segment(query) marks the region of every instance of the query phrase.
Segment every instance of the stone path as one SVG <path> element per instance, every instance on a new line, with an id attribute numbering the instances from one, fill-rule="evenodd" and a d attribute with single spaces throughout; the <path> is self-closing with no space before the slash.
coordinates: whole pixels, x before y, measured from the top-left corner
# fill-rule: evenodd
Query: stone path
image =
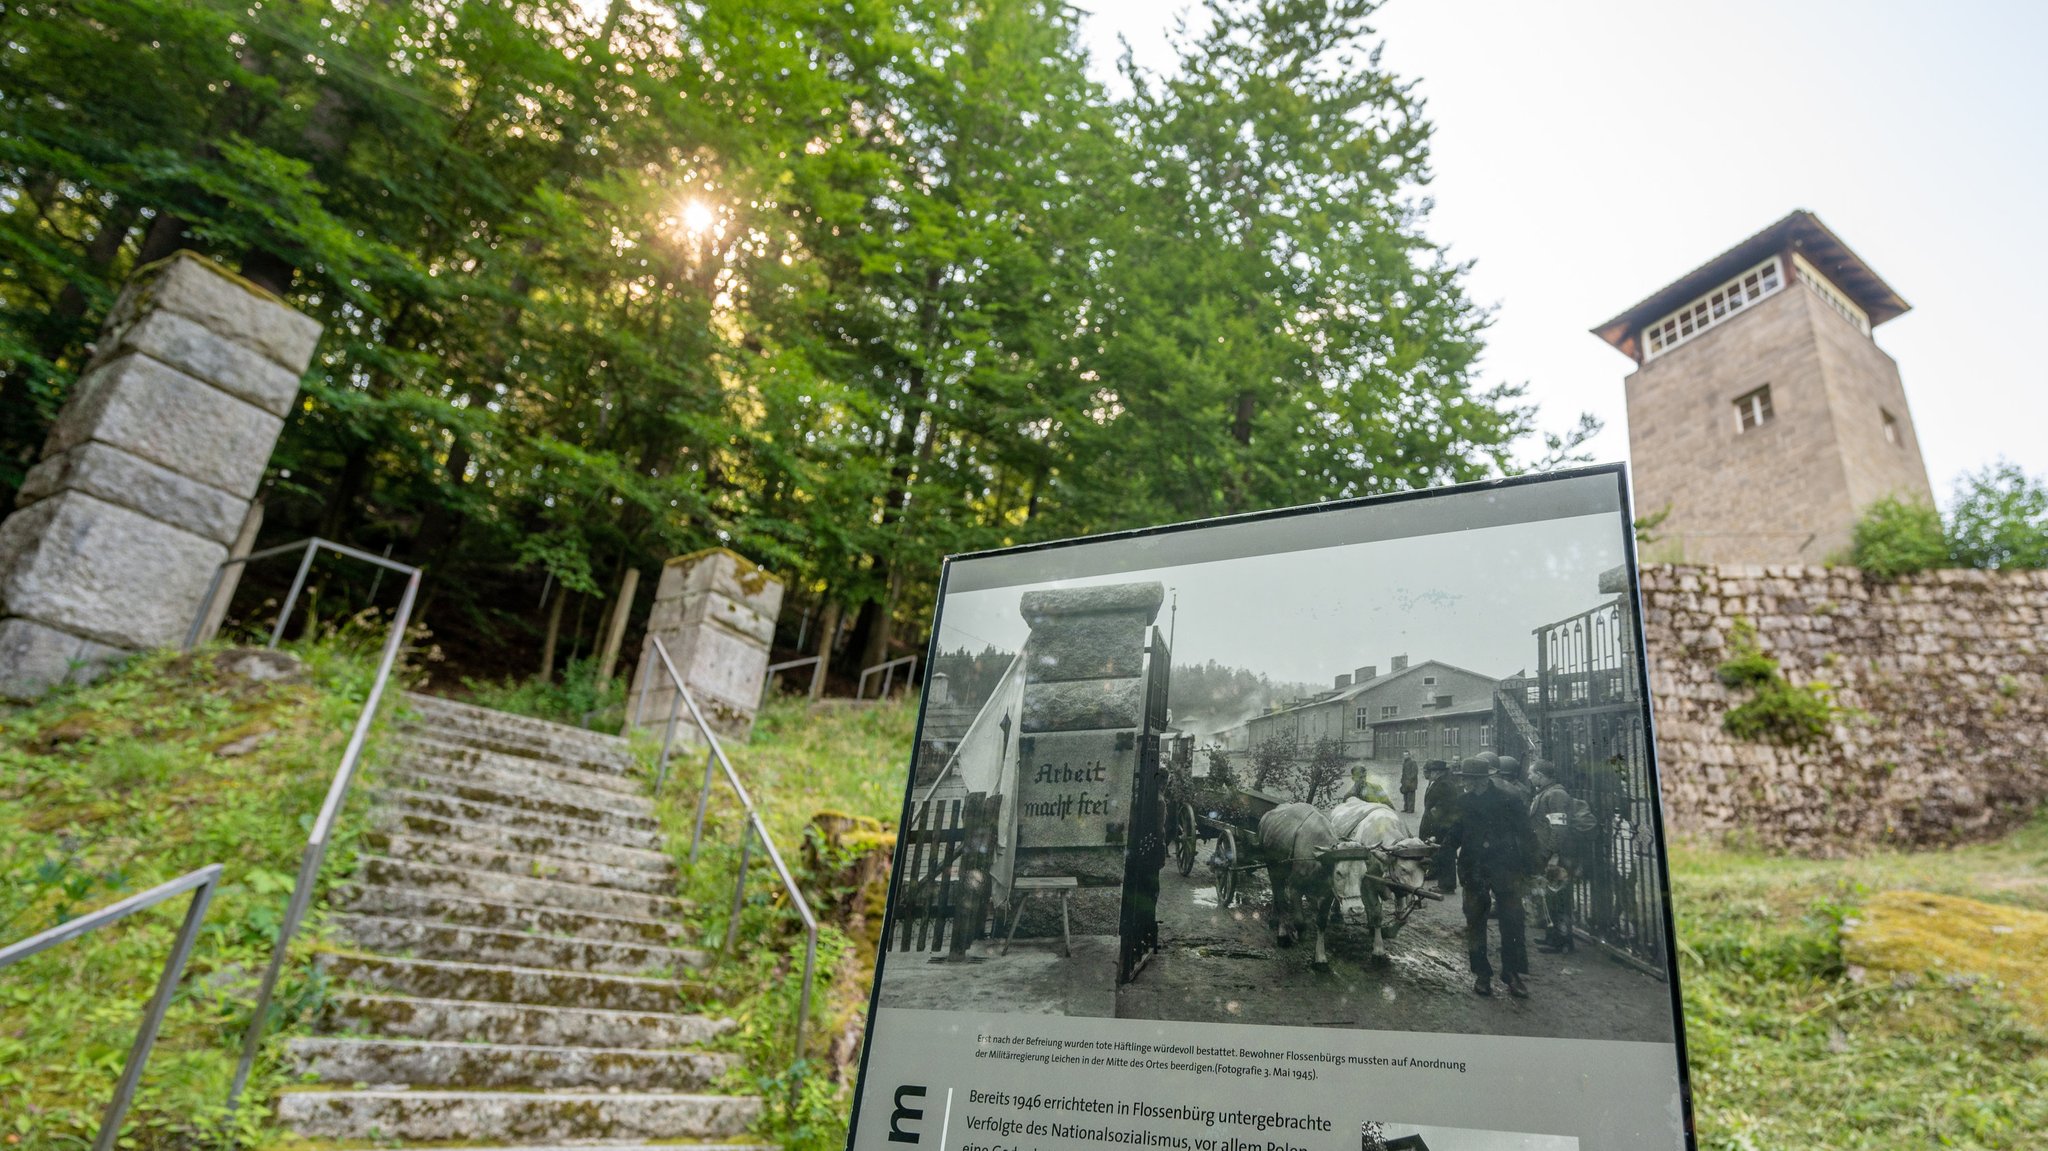
<path id="1" fill-rule="evenodd" d="M 682 943 L 684 906 L 674 898 L 675 873 L 622 739 L 416 694 L 406 701 L 419 718 L 399 733 L 398 753 L 379 776 L 355 880 L 332 894 L 330 924 L 339 946 L 317 960 L 333 984 L 318 1037 L 294 1039 L 289 1052 L 297 1071 L 316 1080 L 279 1096 L 279 1120 L 304 1137 L 335 1140 L 529 1146 L 595 1140 L 717 1143 L 744 1134 L 759 1118 L 759 1098 L 717 1094 L 712 1085 L 736 1060 L 702 1046 L 733 1023 L 679 1011 L 679 982 L 708 959 Z"/>

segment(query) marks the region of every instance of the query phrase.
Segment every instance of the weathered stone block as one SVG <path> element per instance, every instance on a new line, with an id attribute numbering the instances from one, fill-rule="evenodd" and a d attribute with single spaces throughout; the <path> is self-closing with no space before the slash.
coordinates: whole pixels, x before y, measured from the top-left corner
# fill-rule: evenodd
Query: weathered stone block
<path id="1" fill-rule="evenodd" d="M 67 489 L 83 492 L 139 512 L 208 539 L 231 545 L 249 506 L 247 501 L 211 486 L 197 482 L 123 450 L 98 442 L 87 442 L 45 459 L 28 473 L 16 498 L 22 507 Z"/>
<path id="2" fill-rule="evenodd" d="M 722 737 L 743 741 L 751 734 L 783 592 L 783 582 L 734 552 L 720 548 L 671 559 L 664 567 L 649 620 L 648 635 L 660 639 L 711 727 Z M 637 701 L 645 683 L 648 703 L 637 722 L 652 728 L 665 722 L 673 695 L 666 672 L 642 661 L 636 673 L 632 694 Z M 685 722 L 678 727 L 678 734 L 691 739 L 695 730 Z"/>
<path id="3" fill-rule="evenodd" d="M 1026 670 L 1027 682 L 1038 683 L 1134 677 L 1142 673 L 1146 642 L 1145 629 L 1151 617 L 1139 614 L 1112 614 L 1048 619 L 1033 631 Z"/>
<path id="4" fill-rule="evenodd" d="M 180 643 L 198 608 L 213 571 L 226 556 L 227 547 L 82 492 L 64 491 L 17 512 L 0 525 L 0 598 L 8 615 L 23 617 L 102 643 L 131 650 Z"/>
<path id="5" fill-rule="evenodd" d="M 126 650 L 85 639 L 24 618 L 0 619 L 0 699 L 34 700 L 62 682 L 83 683 L 95 678 L 115 663 L 133 653 Z"/>
<path id="6" fill-rule="evenodd" d="M 156 312 L 142 318 L 122 333 L 116 349 L 101 348 L 96 358 L 105 363 L 124 351 L 139 352 L 187 374 L 206 381 L 277 416 L 286 416 L 297 398 L 301 375 L 241 344 L 225 338 L 194 321 L 169 312 Z"/>
<path id="7" fill-rule="evenodd" d="M 1021 730 L 1028 733 L 1107 728 L 1135 729 L 1139 724 L 1143 701 L 1143 680 L 1132 678 L 1030 684 L 1025 687 Z"/>
<path id="8" fill-rule="evenodd" d="M 254 496 L 283 423 L 281 418 L 148 357 L 132 353 L 94 369 L 79 381 L 76 394 L 67 404 L 46 442 L 45 454 L 68 451 L 92 439 L 112 445 L 178 473 L 245 499 Z"/>
<path id="9" fill-rule="evenodd" d="M 1127 731 L 1053 732 L 1020 737 L 1015 839 L 1020 850 L 1047 847 L 1091 847 L 1123 844 L 1127 838 L 1129 810 L 1137 758 L 1135 733 Z"/>
<path id="10" fill-rule="evenodd" d="M 1089 614 L 1142 614 L 1148 621 L 1155 617 L 1164 600 L 1164 586 L 1157 581 L 1072 588 L 1036 590 L 1024 593 L 1020 599 L 1020 612 L 1036 631 L 1045 618 Z"/>
<path id="11" fill-rule="evenodd" d="M 765 646 L 772 643 L 776 620 L 747 604 L 737 601 L 718 591 L 688 593 L 667 599 L 657 599 L 650 611 L 648 628 L 659 633 L 693 626 L 716 626 Z"/>
<path id="12" fill-rule="evenodd" d="M 665 563 L 656 590 L 656 601 L 675 599 L 695 593 L 715 592 L 772 620 L 778 617 L 784 592 L 783 580 L 729 549 L 714 548 L 671 559 Z"/>
<path id="13" fill-rule="evenodd" d="M 295 379 L 306 370 L 321 333 L 319 322 L 288 307 L 270 293 L 197 254 L 182 251 L 137 272 L 111 310 L 103 329 L 101 346 L 117 346 L 130 326 L 157 312 L 167 312 L 194 321 L 222 337 L 249 348 L 290 371 Z"/>

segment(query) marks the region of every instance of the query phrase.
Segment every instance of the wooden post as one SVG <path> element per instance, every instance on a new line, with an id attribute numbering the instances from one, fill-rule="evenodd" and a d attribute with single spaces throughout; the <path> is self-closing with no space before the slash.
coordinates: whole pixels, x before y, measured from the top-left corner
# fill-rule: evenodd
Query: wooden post
<path id="1" fill-rule="evenodd" d="M 236 564 L 225 571 L 208 608 L 204 624 L 196 641 L 201 644 L 209 642 L 216 636 L 221 626 L 246 564 Z M 240 558 L 249 555 L 263 523 L 265 512 L 265 504 L 260 499 L 252 501 L 230 552 L 230 558 Z"/>
<path id="2" fill-rule="evenodd" d="M 612 678 L 632 609 L 640 574 L 637 568 L 628 567 L 622 577 L 619 591 L 612 607 L 598 671 L 598 681 L 603 684 Z"/>
<path id="3" fill-rule="evenodd" d="M 839 628 L 841 612 L 837 600 L 827 601 L 821 616 L 817 653 L 820 661 L 814 665 L 809 699 L 814 702 L 822 697 L 827 671 L 833 655 L 833 648 Z"/>

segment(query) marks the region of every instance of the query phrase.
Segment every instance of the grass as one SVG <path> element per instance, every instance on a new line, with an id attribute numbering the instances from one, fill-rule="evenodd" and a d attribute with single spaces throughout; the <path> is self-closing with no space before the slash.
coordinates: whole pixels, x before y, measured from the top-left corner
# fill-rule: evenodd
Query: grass
<path id="1" fill-rule="evenodd" d="M 265 1061 L 232 1125 L 223 1106 L 258 975 L 269 955 L 306 836 L 373 674 L 376 636 L 350 631 L 302 647 L 303 674 L 289 682 L 257 682 L 221 671 L 210 648 L 190 658 L 148 654 L 96 685 L 65 689 L 0 719 L 0 938 L 11 942 L 206 864 L 225 863 L 225 876 L 142 1081 L 120 1145 L 148 1151 L 257 1140 L 268 1117 L 262 1104 L 281 1072 Z M 185 908 L 179 899 L 60 946 L 0 973 L 0 1144 L 22 1151 L 82 1147 L 92 1139 Z M 280 990 L 287 1012 L 295 1016 L 315 1006 L 322 988 L 296 971 Z M 348 868 L 352 854 L 347 822 L 327 862 L 330 873 Z"/>
<path id="2" fill-rule="evenodd" d="M 1673 850 L 1673 877 L 1688 1035 L 1701 1147 L 1716 1151 L 1794 1147 L 1833 1151 L 1906 1147 L 2037 1148 L 2048 1134 L 2048 1023 L 2020 1008 L 2021 1001 L 1994 981 L 1963 979 L 1952 963 L 1937 972 L 1931 947 L 1920 970 L 1856 972 L 1843 954 L 1842 927 L 1893 892 L 1921 891 L 2048 911 L 2048 820 L 2041 820 L 2002 841 L 1952 850 L 1911 853 L 1886 852 L 1848 860 L 1807 860 L 1692 845 Z"/>

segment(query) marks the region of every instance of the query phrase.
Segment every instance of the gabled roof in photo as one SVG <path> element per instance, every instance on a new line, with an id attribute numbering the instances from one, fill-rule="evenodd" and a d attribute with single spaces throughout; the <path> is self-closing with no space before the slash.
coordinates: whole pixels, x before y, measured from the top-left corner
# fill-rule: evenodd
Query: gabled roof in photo
<path id="1" fill-rule="evenodd" d="M 1766 260 L 1775 253 L 1798 252 L 1866 313 L 1873 328 L 1910 310 L 1910 305 L 1811 212 L 1800 208 L 1766 227 L 1593 329 L 1592 333 L 1640 363 L 1643 358 L 1638 342 L 1642 329 Z"/>
<path id="2" fill-rule="evenodd" d="M 1250 718 L 1254 720 L 1267 716 L 1278 715 L 1353 699 L 1366 692 L 1427 668 L 1434 667 L 1452 671 L 1497 683 L 1500 677 L 1491 676 L 1437 660 L 1428 660 L 1340 689 L 1334 689 L 1274 711 L 1261 713 Z"/>

